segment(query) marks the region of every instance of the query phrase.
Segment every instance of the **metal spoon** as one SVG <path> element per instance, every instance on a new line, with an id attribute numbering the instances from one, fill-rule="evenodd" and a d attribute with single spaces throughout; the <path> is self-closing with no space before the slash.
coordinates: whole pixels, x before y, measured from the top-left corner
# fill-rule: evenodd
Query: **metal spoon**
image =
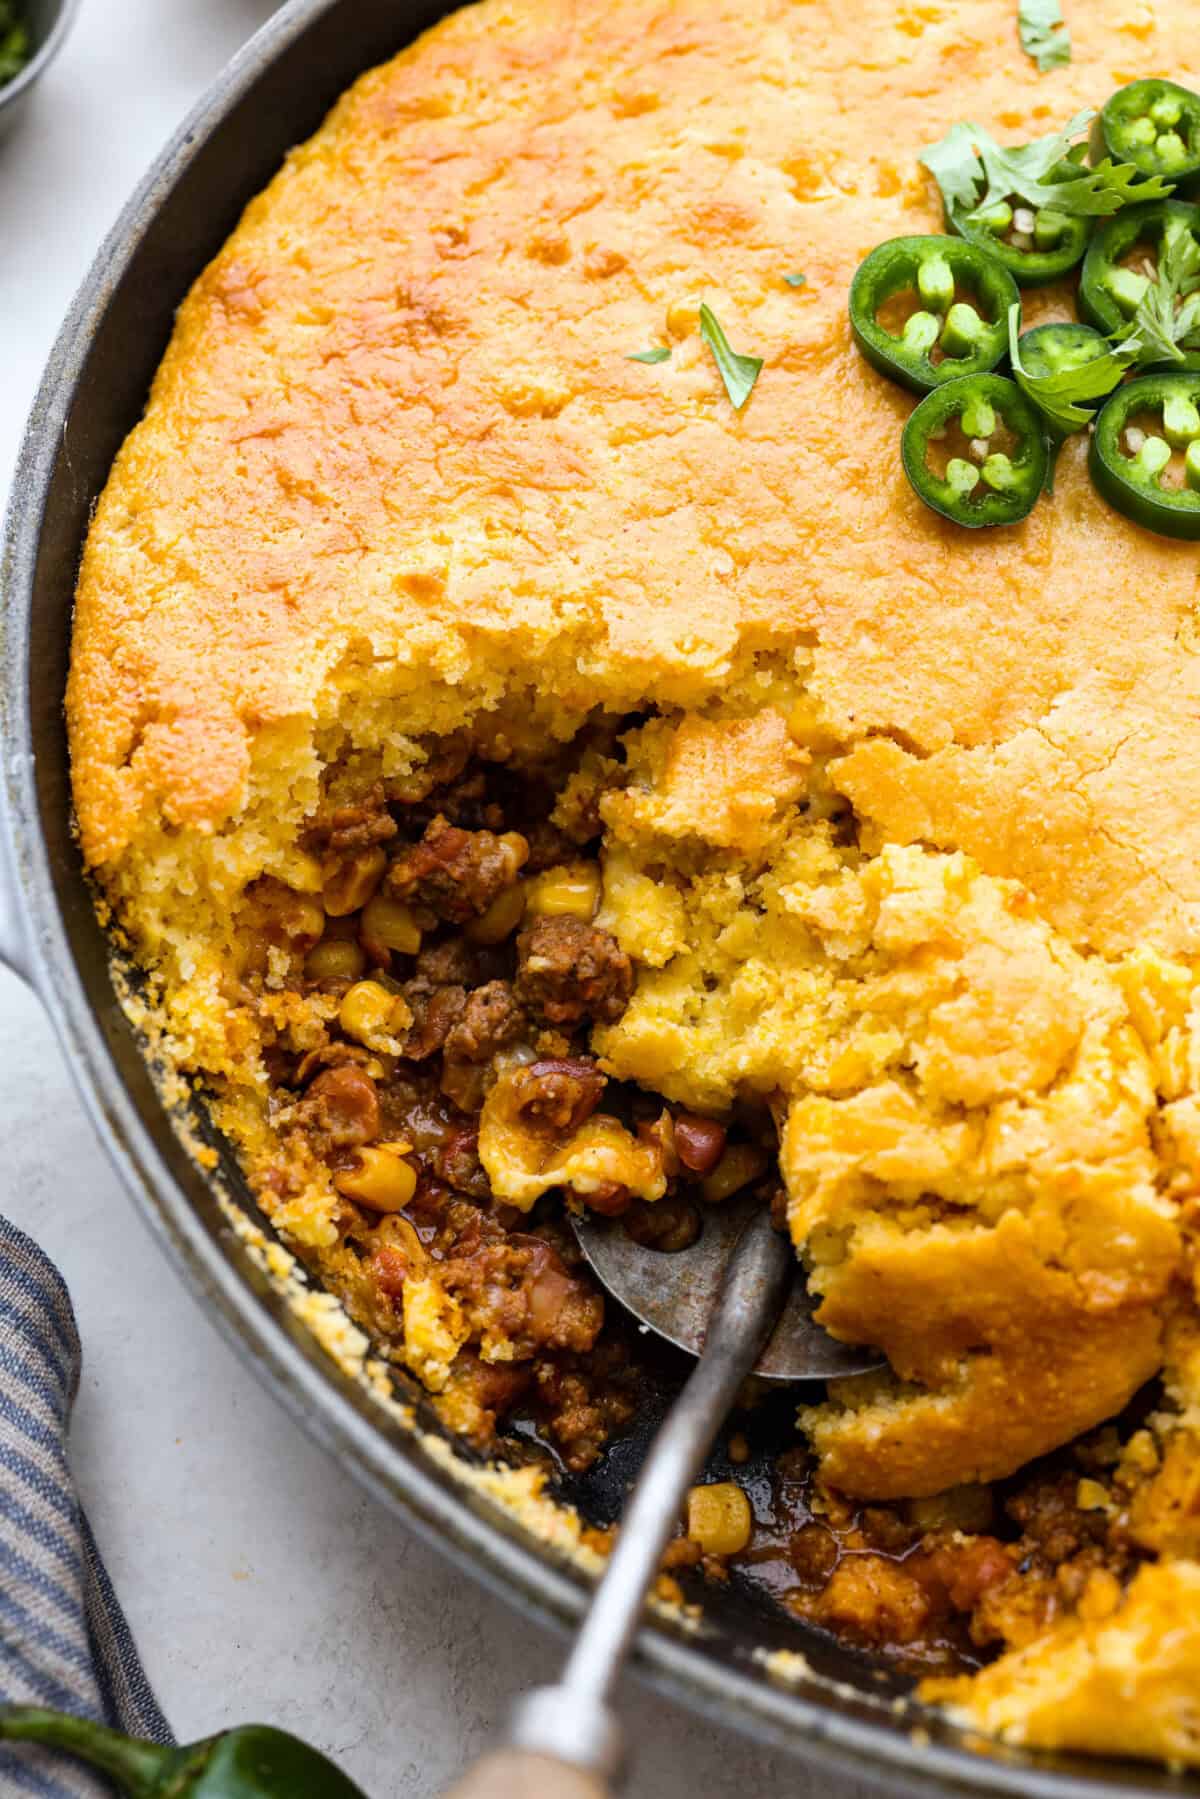
<path id="1" fill-rule="evenodd" d="M 669 1253 L 640 1246 L 617 1222 L 589 1213 L 570 1217 L 577 1240 L 599 1281 L 639 1322 L 688 1353 L 700 1356 L 710 1333 L 714 1309 L 730 1259 L 750 1225 L 766 1224 L 761 1196 L 751 1191 L 724 1204 L 701 1207 L 701 1234 L 689 1248 Z M 768 1380 L 834 1379 L 880 1366 L 880 1353 L 837 1341 L 813 1320 L 814 1302 L 803 1280 L 790 1278 L 773 1320 L 774 1325 L 751 1371 Z M 784 1274 L 794 1277 L 799 1271 L 791 1245 L 783 1233 L 768 1231 Z"/>
<path id="2" fill-rule="evenodd" d="M 579 1243 L 601 1282 L 644 1324 L 700 1358 L 653 1442 L 624 1514 L 616 1542 L 558 1685 L 533 1690 L 519 1703 L 511 1721 L 510 1746 L 483 1759 L 448 1799 L 606 1799 L 623 1763 L 622 1733 L 609 1701 L 640 1621 L 642 1605 L 684 1500 L 744 1379 L 753 1371 L 772 1379 L 834 1378 L 879 1365 L 878 1355 L 836 1343 L 813 1322 L 790 1242 L 772 1226 L 760 1202 L 749 1198 L 740 1204 L 707 1209 L 701 1237 L 691 1249 L 672 1254 L 637 1246 L 618 1225 L 587 1218 L 573 1219 Z"/>

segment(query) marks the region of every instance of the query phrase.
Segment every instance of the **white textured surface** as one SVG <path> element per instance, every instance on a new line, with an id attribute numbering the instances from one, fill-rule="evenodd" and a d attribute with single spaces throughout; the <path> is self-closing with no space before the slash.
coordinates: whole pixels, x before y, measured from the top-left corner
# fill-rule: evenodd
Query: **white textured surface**
<path id="1" fill-rule="evenodd" d="M 553 1677 L 557 1648 L 376 1509 L 277 1409 L 210 1327 L 154 1249 L 98 1149 L 37 1004 L 0 972 L 0 1207 L 56 1257 L 73 1293 L 85 1349 L 84 1380 L 72 1436 L 78 1481 L 155 1685 L 177 1731 L 186 1737 L 254 1715 L 297 1729 L 338 1755 L 375 1799 L 425 1799 L 482 1747 L 520 1687 Z M 269 0 L 87 0 L 73 38 L 40 89 L 32 116 L 0 150 L 0 489 L 7 489 L 20 428 L 57 323 L 100 238 L 143 168 L 196 95 L 272 8 Z M 622 1701 L 638 1763 L 632 1792 L 667 1799 L 783 1790 L 800 1799 L 832 1784 L 723 1735 L 634 1688 Z"/>

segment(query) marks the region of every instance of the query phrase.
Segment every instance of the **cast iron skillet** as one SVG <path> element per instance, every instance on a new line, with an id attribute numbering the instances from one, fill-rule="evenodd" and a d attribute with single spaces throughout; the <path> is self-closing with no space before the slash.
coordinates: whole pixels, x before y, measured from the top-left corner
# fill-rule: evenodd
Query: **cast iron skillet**
<path id="1" fill-rule="evenodd" d="M 3 743 L 8 879 L 0 882 L 0 953 L 33 984 L 53 1022 L 99 1135 L 164 1250 L 269 1388 L 354 1477 L 479 1578 L 542 1622 L 561 1625 L 579 1616 L 581 1578 L 484 1496 L 463 1486 L 333 1366 L 271 1292 L 229 1229 L 215 1197 L 217 1179 L 240 1186 L 230 1157 L 218 1176 L 203 1174 L 174 1133 L 111 984 L 108 946 L 98 926 L 72 834 L 68 763 L 61 709 L 75 575 L 88 517 L 120 443 L 138 417 L 180 299 L 291 145 L 310 134 L 333 99 L 361 70 L 391 54 L 446 9 L 434 0 L 291 0 L 231 64 L 155 164 L 111 233 L 65 322 L 37 397 L 18 466 L 0 565 L 4 608 L 0 663 L 0 739 Z M 704 1714 L 833 1769 L 869 1776 L 895 1790 L 935 1794 L 1004 1793 L 1063 1799 L 1187 1791 L 1182 1780 L 1128 1765 L 969 1751 L 964 1736 L 933 1717 L 920 1738 L 892 1706 L 898 1690 L 853 1656 L 783 1623 L 736 1592 L 706 1602 L 709 1630 L 697 1639 L 655 1622 L 640 1637 L 639 1667 L 659 1687 Z M 768 1681 L 755 1649 L 802 1645 L 815 1672 L 787 1690 Z M 628 1443 L 582 1497 L 612 1516 L 638 1447 Z"/>

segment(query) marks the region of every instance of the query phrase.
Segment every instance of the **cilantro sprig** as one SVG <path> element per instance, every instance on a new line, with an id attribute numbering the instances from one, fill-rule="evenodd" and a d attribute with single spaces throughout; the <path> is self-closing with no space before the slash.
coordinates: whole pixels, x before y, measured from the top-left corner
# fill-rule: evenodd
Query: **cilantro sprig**
<path id="1" fill-rule="evenodd" d="M 1163 362 L 1183 362 L 1186 352 L 1200 349 L 1200 244 L 1187 224 L 1171 222 L 1166 226 L 1155 278 L 1140 302 L 1133 320 L 1133 333 L 1138 346 L 1136 361 L 1141 365 Z"/>
<path id="2" fill-rule="evenodd" d="M 1018 15 L 1019 36 L 1022 49 L 1042 73 L 1070 63 L 1072 54 L 1071 37 L 1058 0 L 1019 0 Z"/>
<path id="3" fill-rule="evenodd" d="M 1076 114 L 1063 129 L 1019 146 L 1001 146 L 986 129 L 970 121 L 959 122 L 919 159 L 936 178 L 948 212 L 977 220 L 999 202 L 1017 198 L 1037 208 L 1047 208 L 1069 217 L 1109 216 L 1128 204 L 1167 197 L 1173 188 L 1158 177 L 1142 177 L 1132 163 L 1115 163 L 1108 157 L 1092 168 L 1085 167 L 1086 141 L 1078 142 L 1096 114 L 1089 109 Z"/>
<path id="4" fill-rule="evenodd" d="M 747 402 L 763 365 L 762 359 L 734 352 L 718 320 L 707 304 L 702 303 L 699 310 L 700 332 L 711 351 L 723 381 L 728 398 L 736 411 L 740 411 Z"/>
<path id="5" fill-rule="evenodd" d="M 648 349 L 628 354 L 625 359 L 644 364 L 655 365 L 670 359 L 671 351 L 667 346 L 655 346 Z"/>
<path id="6" fill-rule="evenodd" d="M 1015 381 L 1056 434 L 1069 435 L 1084 428 L 1092 422 L 1094 412 L 1080 402 L 1100 400 L 1115 388 L 1135 359 L 1136 341 L 1131 339 L 1078 366 L 1043 375 L 1031 373 L 1022 362 L 1019 345 L 1021 305 L 1014 303 L 1008 313 L 1010 357 Z"/>

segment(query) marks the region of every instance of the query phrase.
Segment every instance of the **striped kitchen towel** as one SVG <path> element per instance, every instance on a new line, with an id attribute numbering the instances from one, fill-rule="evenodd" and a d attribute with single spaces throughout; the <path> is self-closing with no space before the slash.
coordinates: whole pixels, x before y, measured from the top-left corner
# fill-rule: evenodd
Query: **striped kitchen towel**
<path id="1" fill-rule="evenodd" d="M 169 1743 L 172 1737 L 143 1671 L 132 1638 L 75 1493 L 66 1453 L 66 1431 L 79 1380 L 80 1344 L 69 1293 L 55 1267 L 28 1237 L 0 1218 L 0 1700 L 48 1706 L 106 1722 L 127 1733 Z M 67 1799 L 112 1799 L 106 1782 L 73 1761 L 40 1748 L 0 1744 L 0 1796 Z"/>

